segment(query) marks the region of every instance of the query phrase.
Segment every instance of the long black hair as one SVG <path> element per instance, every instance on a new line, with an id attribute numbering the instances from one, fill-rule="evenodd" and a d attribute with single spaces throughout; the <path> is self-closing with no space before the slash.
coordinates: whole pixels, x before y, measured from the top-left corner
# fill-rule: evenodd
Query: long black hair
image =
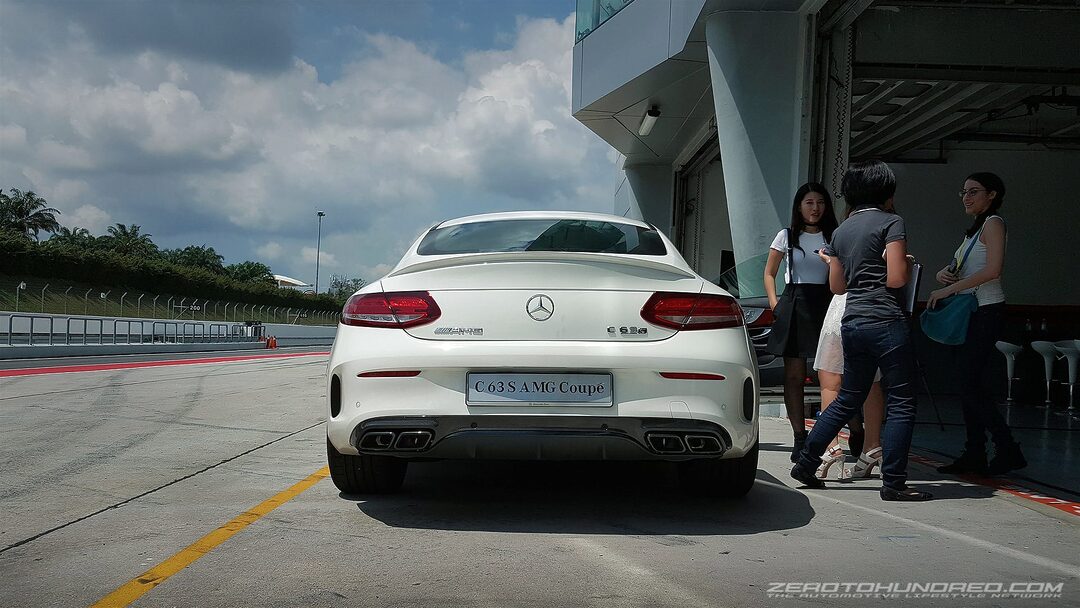
<path id="1" fill-rule="evenodd" d="M 798 242 L 800 233 L 807 225 L 801 213 L 801 202 L 808 193 L 817 193 L 823 196 L 825 204 L 825 210 L 817 225 L 822 230 L 826 243 L 831 242 L 832 235 L 838 226 L 838 221 L 836 217 L 832 199 L 824 185 L 816 182 L 810 182 L 803 185 L 797 190 L 793 202 L 789 233 L 790 247 L 801 249 Z"/>
<path id="2" fill-rule="evenodd" d="M 989 207 L 983 212 L 976 217 L 971 227 L 965 231 L 965 235 L 970 238 L 974 236 L 980 229 L 983 225 L 987 217 L 993 215 L 999 210 L 1003 203 L 1006 192 L 1003 180 L 996 174 L 989 172 L 977 172 L 968 176 L 965 181 L 969 180 L 977 182 L 986 189 L 988 193 L 995 192 L 996 196 L 992 198 Z"/>

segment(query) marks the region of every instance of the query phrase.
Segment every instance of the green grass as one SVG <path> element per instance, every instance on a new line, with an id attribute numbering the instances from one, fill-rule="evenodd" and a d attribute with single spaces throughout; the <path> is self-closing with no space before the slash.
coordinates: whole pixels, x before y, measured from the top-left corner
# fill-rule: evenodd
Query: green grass
<path id="1" fill-rule="evenodd" d="M 337 319 L 317 317 L 315 311 L 306 311 L 308 318 L 297 318 L 299 310 L 284 307 L 264 306 L 257 303 L 216 301 L 212 299 L 157 294 L 97 286 L 63 280 L 57 281 L 33 278 L 0 275 L 0 311 L 16 311 L 16 291 L 19 283 L 25 283 L 25 289 L 18 290 L 17 311 L 25 313 L 42 313 L 78 316 L 84 315 L 135 318 L 178 319 L 201 321 L 260 321 L 264 323 L 293 323 L 303 325 L 334 325 Z M 191 309 L 192 304 L 198 305 L 199 310 Z"/>

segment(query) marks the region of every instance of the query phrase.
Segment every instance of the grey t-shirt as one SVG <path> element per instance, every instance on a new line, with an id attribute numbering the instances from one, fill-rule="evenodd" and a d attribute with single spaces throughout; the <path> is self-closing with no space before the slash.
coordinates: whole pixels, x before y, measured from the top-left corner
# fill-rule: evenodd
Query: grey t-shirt
<path id="1" fill-rule="evenodd" d="M 905 318 L 901 304 L 903 289 L 886 288 L 887 270 L 883 255 L 887 243 L 906 239 L 905 223 L 899 215 L 874 208 L 865 208 L 850 215 L 834 233 L 830 248 L 842 264 L 847 284 L 847 302 L 843 321 L 886 321 Z"/>

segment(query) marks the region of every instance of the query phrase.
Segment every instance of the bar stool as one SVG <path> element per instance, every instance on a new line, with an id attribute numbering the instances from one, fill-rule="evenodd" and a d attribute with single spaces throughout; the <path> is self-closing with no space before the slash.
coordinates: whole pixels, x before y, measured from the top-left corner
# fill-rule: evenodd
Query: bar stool
<path id="1" fill-rule="evenodd" d="M 1032 348 L 1043 357 L 1046 383 L 1046 398 L 1044 403 L 1040 407 L 1048 407 L 1052 405 L 1051 394 L 1051 386 L 1054 360 L 1058 355 L 1054 342 L 1044 341 L 1035 341 L 1031 343 Z"/>
<path id="2" fill-rule="evenodd" d="M 1074 410 L 1075 406 L 1073 398 L 1074 387 L 1077 381 L 1077 373 L 1078 361 L 1080 361 L 1080 348 L 1078 348 L 1078 340 L 1065 340 L 1054 343 L 1055 350 L 1061 356 L 1066 358 L 1068 362 L 1069 404 L 1066 410 L 1063 414 L 1071 414 Z"/>
<path id="3" fill-rule="evenodd" d="M 1007 367 L 1007 398 L 1006 403 L 1009 405 L 1014 405 L 1015 401 L 1012 396 L 1012 386 L 1015 379 L 1015 365 L 1016 357 L 1023 351 L 1023 347 L 1019 345 L 1003 341 L 999 341 L 994 345 L 1005 356 Z"/>

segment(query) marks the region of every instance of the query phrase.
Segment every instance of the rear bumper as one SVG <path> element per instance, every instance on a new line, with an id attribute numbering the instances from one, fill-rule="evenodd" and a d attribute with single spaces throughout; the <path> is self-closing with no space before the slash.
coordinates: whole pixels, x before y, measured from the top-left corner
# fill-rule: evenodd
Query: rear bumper
<path id="1" fill-rule="evenodd" d="M 721 426 L 707 421 L 615 417 L 505 416 L 430 416 L 426 417 L 391 417 L 370 419 L 355 427 L 350 435 L 350 445 L 360 453 L 384 455 L 410 459 L 501 459 L 524 460 L 661 460 L 674 461 L 721 457 L 732 448 L 731 435 Z M 421 443 L 414 440 L 420 435 L 426 436 Z"/>
<path id="2" fill-rule="evenodd" d="M 413 338 L 402 331 L 341 326 L 330 358 L 326 395 L 339 403 L 328 403 L 327 436 L 339 453 L 358 454 L 357 430 L 384 419 L 449 421 L 467 418 L 486 433 L 462 433 L 449 440 L 442 434 L 423 458 L 473 458 L 495 453 L 528 458 L 555 458 L 554 454 L 579 454 L 581 459 L 622 457 L 653 458 L 660 454 L 648 450 L 641 430 L 644 424 L 684 423 L 686 431 L 708 428 L 724 439 L 723 458 L 742 456 L 757 441 L 759 377 L 747 335 L 742 328 L 680 333 L 670 339 L 647 342 L 527 341 L 436 341 Z M 543 405 L 469 405 L 465 403 L 466 377 L 469 372 L 607 373 L 612 375 L 613 400 L 610 406 Z M 691 372 L 723 376 L 723 381 L 662 378 L 661 371 Z M 385 370 L 415 370 L 413 377 L 359 377 L 364 373 Z M 612 419 L 634 421 L 638 428 L 612 425 Z M 401 457 L 421 457 L 407 452 Z M 501 445 L 498 450 L 483 447 Z"/>

